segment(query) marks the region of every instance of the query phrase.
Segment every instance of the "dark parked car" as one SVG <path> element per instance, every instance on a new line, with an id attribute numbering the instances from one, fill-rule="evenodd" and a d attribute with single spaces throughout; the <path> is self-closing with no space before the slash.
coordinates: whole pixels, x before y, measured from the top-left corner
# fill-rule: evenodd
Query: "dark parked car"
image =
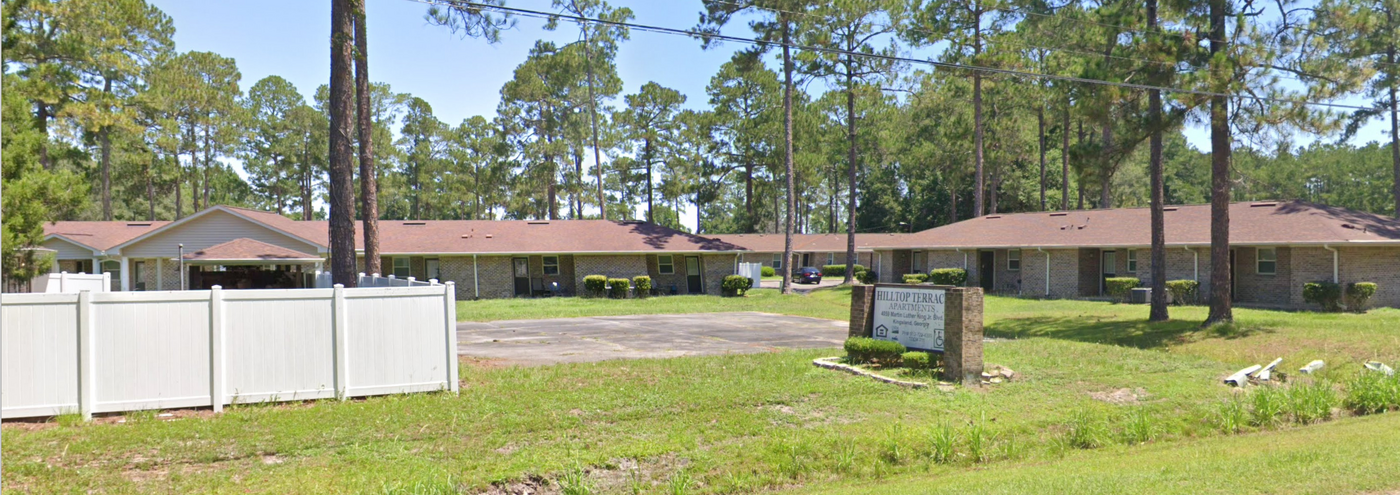
<path id="1" fill-rule="evenodd" d="M 802 267 L 795 276 L 795 283 L 806 283 L 819 284 L 822 279 L 822 273 L 818 268 L 812 267 Z"/>

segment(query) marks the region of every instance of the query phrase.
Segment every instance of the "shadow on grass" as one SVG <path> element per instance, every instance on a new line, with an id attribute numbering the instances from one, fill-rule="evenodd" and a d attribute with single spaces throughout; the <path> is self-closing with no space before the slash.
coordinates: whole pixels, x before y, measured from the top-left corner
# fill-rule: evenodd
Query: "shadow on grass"
<path id="1" fill-rule="evenodd" d="M 1091 316 L 1073 317 L 1056 317 L 1044 316 L 1001 320 L 987 327 L 985 332 L 988 337 L 1013 339 L 1020 338 L 1042 337 L 1091 343 L 1109 344 L 1147 349 L 1188 342 L 1196 337 L 1205 336 L 1232 339 L 1247 337 L 1266 330 L 1259 328 L 1230 325 L 1218 325 L 1203 330 L 1197 321 L 1175 320 L 1158 323 L 1150 323 L 1144 320 L 1117 320 Z"/>

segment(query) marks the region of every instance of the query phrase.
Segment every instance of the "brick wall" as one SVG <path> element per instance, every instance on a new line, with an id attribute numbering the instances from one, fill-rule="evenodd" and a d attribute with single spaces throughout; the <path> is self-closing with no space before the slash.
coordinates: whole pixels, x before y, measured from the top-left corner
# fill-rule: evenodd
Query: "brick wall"
<path id="1" fill-rule="evenodd" d="M 1022 289 L 1023 283 L 1022 277 L 1023 273 L 1023 269 L 1011 270 L 1008 263 L 1010 250 L 1003 249 L 994 251 L 995 263 L 994 293 L 1015 295 L 1023 293 Z M 1024 264 L 1027 250 L 1021 250 L 1022 262 Z"/>
<path id="2" fill-rule="evenodd" d="M 603 275 L 609 278 L 623 278 L 630 279 L 636 276 L 649 274 L 645 255 L 638 254 L 634 255 L 574 255 L 574 263 L 575 287 L 584 287 L 583 278 L 590 275 Z M 683 271 L 683 263 L 677 269 Z"/>
<path id="3" fill-rule="evenodd" d="M 684 257 L 680 255 L 672 255 L 672 274 L 661 274 L 659 267 L 659 255 L 652 254 L 646 256 L 648 272 L 653 281 L 653 287 L 663 294 L 669 294 L 671 287 L 675 287 L 678 294 L 685 293 L 687 286 L 684 269 Z"/>
<path id="4" fill-rule="evenodd" d="M 1078 250 L 1078 294 L 1082 297 L 1098 297 L 1101 292 L 1101 251 L 1096 248 L 1082 248 Z"/>
<path id="5" fill-rule="evenodd" d="M 732 254 L 704 254 L 702 258 L 702 277 L 705 293 L 712 295 L 720 295 L 722 291 L 722 283 L 725 276 L 734 274 L 737 260 L 736 256 Z"/>
<path id="6" fill-rule="evenodd" d="M 1042 252 L 1035 250 L 1023 250 L 1022 255 L 1022 268 L 1021 272 L 1022 288 L 1022 295 L 1028 297 L 1046 297 L 1046 253 L 1050 256 L 1050 298 L 1069 298 L 1078 297 L 1079 291 L 1079 259 L 1077 250 L 1059 249 Z"/>
<path id="7" fill-rule="evenodd" d="M 848 327 L 848 337 L 871 337 L 870 323 L 873 316 L 874 286 L 868 285 L 854 285 L 852 289 L 852 296 L 850 316 Z"/>
<path id="8" fill-rule="evenodd" d="M 1377 291 L 1369 303 L 1371 307 L 1400 307 L 1400 248 L 1392 247 L 1344 247 L 1338 248 L 1340 255 L 1339 262 L 1342 285 L 1359 282 L 1372 282 L 1377 284 Z M 1326 261 L 1330 264 L 1330 252 L 1322 251 L 1328 255 Z"/>
<path id="9" fill-rule="evenodd" d="M 892 269 L 890 270 L 893 282 L 902 282 L 904 274 L 915 273 L 912 264 L 912 252 L 909 250 L 893 250 L 891 256 L 892 263 L 891 265 Z"/>
<path id="10" fill-rule="evenodd" d="M 1258 273 L 1257 264 L 1257 247 L 1240 247 L 1235 249 L 1235 264 L 1234 268 L 1235 286 L 1234 298 L 1237 302 L 1254 304 L 1291 306 L 1292 281 L 1291 272 L 1291 249 L 1287 247 L 1276 247 L 1276 273 L 1272 275 Z"/>
<path id="11" fill-rule="evenodd" d="M 983 369 L 983 296 L 981 287 L 951 289 L 947 292 L 945 302 L 945 329 L 944 380 L 962 381 L 965 385 L 980 386 Z"/>

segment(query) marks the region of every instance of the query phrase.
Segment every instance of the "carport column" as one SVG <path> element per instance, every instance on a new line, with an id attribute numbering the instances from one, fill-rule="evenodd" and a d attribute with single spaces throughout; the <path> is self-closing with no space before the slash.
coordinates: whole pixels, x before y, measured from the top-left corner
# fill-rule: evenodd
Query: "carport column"
<path id="1" fill-rule="evenodd" d="M 213 285 L 210 291 L 210 377 L 211 403 L 214 413 L 222 412 L 226 397 L 225 388 L 224 339 L 224 303 L 222 289 L 220 285 Z"/>
<path id="2" fill-rule="evenodd" d="M 459 364 L 457 351 L 458 347 L 456 328 L 456 312 L 455 283 L 450 281 L 444 285 L 445 324 L 446 341 L 447 379 L 449 390 L 455 394 L 459 393 Z"/>
<path id="3" fill-rule="evenodd" d="M 853 285 L 850 319 L 848 333 L 848 337 L 868 337 L 872 335 L 871 329 L 873 325 L 873 308 L 875 285 Z"/>
<path id="4" fill-rule="evenodd" d="M 119 277 L 120 283 L 120 291 L 124 292 L 131 290 L 131 286 L 129 285 L 130 277 L 130 261 L 128 257 L 122 256 L 119 263 L 120 269 Z"/>
<path id="5" fill-rule="evenodd" d="M 344 401 L 347 397 L 348 373 L 346 339 L 348 321 L 346 309 L 345 289 L 342 284 L 334 284 L 332 302 L 333 363 L 334 387 L 336 398 Z"/>
<path id="6" fill-rule="evenodd" d="M 960 381 L 967 386 L 980 386 L 983 369 L 983 290 L 979 287 L 958 287 L 947 289 L 945 300 L 945 316 L 943 368 L 944 372 L 943 380 Z"/>
<path id="7" fill-rule="evenodd" d="M 78 383 L 79 387 L 78 402 L 79 411 L 83 420 L 88 421 L 92 419 L 95 403 L 95 370 L 93 350 L 94 343 L 91 292 L 85 290 L 78 293 L 77 307 L 78 339 Z"/>

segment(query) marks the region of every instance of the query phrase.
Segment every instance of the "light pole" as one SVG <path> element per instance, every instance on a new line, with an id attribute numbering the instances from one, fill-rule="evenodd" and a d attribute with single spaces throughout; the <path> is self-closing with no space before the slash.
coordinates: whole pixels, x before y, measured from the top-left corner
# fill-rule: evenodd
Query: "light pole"
<path id="1" fill-rule="evenodd" d="M 180 281 L 180 290 L 186 290 L 186 277 L 184 265 L 183 248 L 183 243 L 178 244 L 178 268 L 179 272 L 178 277 Z"/>

